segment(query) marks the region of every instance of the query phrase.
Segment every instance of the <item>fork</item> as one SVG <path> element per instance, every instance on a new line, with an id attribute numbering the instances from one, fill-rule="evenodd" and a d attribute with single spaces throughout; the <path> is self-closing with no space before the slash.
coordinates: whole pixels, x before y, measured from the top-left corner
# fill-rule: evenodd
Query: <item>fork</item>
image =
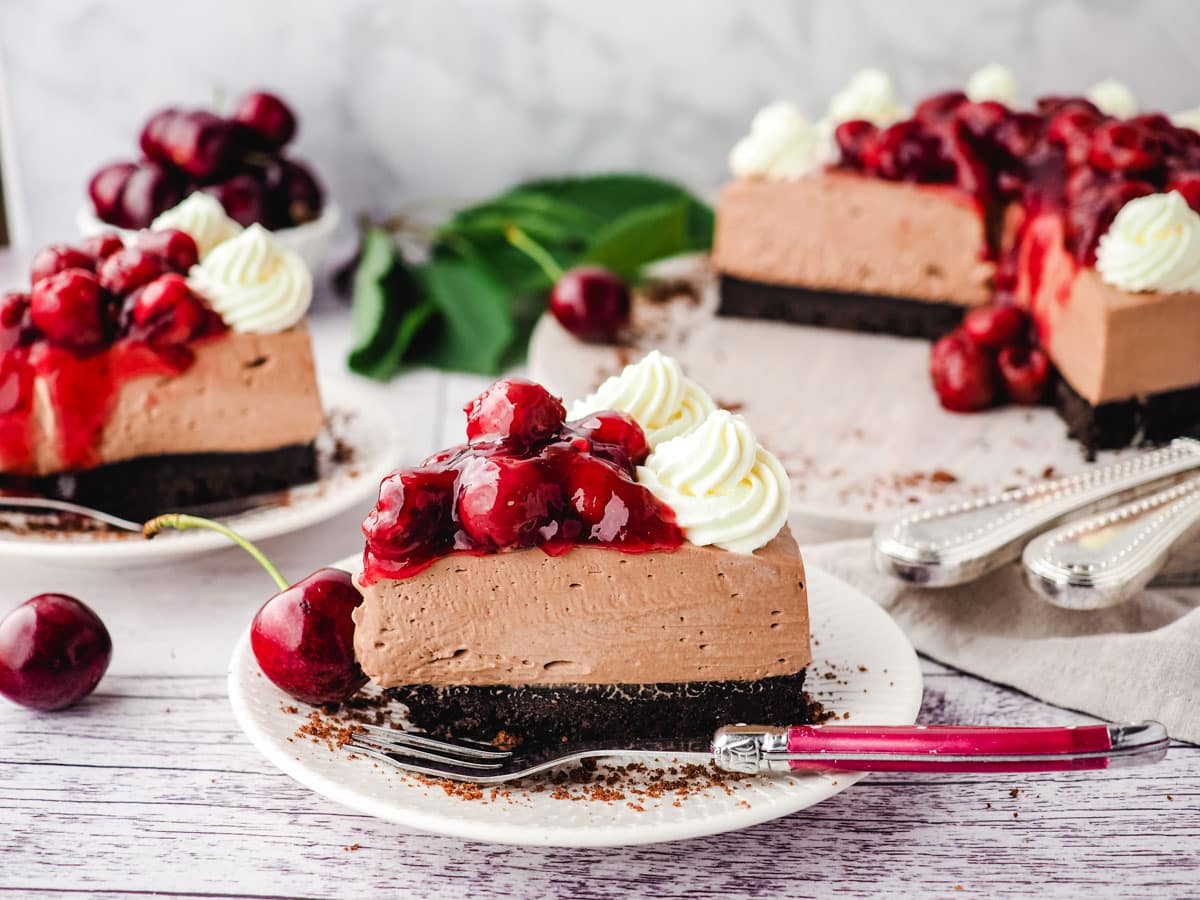
<path id="1" fill-rule="evenodd" d="M 1119 765 L 1153 763 L 1165 758 L 1170 739 L 1161 723 L 1147 721 L 1123 724 L 1101 724 L 1060 727 L 1006 727 L 935 725 L 883 726 L 811 725 L 785 726 L 733 725 L 718 729 L 711 740 L 613 740 L 504 750 L 476 740 L 439 740 L 420 733 L 363 724 L 349 742 L 360 754 L 405 770 L 446 779 L 489 785 L 509 782 L 582 759 L 615 756 L 638 759 L 668 756 L 694 762 L 713 762 L 721 769 L 741 773 L 825 771 L 862 772 L 877 771 L 997 773 L 1095 770 Z"/>
<path id="2" fill-rule="evenodd" d="M 101 510 L 61 500 L 37 496 L 21 496 L 0 494 L 0 510 L 28 511 L 32 513 L 45 512 L 69 513 L 93 520 L 117 529 L 138 533 L 143 533 L 143 523 L 129 520 Z M 280 503 L 287 495 L 287 491 L 258 494 L 236 499 L 184 507 L 177 511 L 213 519 L 229 517 Z"/>

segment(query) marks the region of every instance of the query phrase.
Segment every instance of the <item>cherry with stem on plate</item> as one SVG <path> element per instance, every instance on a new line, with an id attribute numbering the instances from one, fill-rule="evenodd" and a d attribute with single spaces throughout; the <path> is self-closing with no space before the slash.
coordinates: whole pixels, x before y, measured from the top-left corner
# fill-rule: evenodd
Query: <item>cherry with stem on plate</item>
<path id="1" fill-rule="evenodd" d="M 315 705 L 344 702 L 360 690 L 368 681 L 355 658 L 353 611 L 363 600 L 347 571 L 324 567 L 291 586 L 276 567 L 257 547 L 224 525 L 210 520 L 183 514 L 165 514 L 144 524 L 143 535 L 150 539 L 164 529 L 206 529 L 222 534 L 247 552 L 260 563 L 280 589 L 258 611 L 251 625 L 251 646 L 262 672 L 278 687 L 298 700 Z"/>
<path id="2" fill-rule="evenodd" d="M 534 261 L 553 284 L 549 302 L 549 310 L 563 327 L 584 342 L 599 343 L 612 342 L 629 320 L 631 305 L 629 286 L 615 273 L 598 265 L 581 265 L 564 271 L 551 254 L 518 226 L 510 225 L 505 232 L 507 241 Z"/>

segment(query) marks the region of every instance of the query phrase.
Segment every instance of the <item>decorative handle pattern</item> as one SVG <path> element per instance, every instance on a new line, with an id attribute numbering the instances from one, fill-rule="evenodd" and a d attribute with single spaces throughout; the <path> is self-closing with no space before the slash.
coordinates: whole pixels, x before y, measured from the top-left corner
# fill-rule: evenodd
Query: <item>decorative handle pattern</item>
<path id="1" fill-rule="evenodd" d="M 1179 438 L 1168 447 L 1142 454 L 1109 466 L 972 501 L 917 512 L 880 525 L 875 534 L 875 558 L 882 571 L 911 582 L 941 587 L 967 582 L 1018 558 L 1025 543 L 1033 536 L 1064 521 L 1068 516 L 1107 509 L 1159 489 L 1164 481 L 1180 478 L 1200 467 L 1200 442 Z"/>
<path id="2" fill-rule="evenodd" d="M 781 727 L 759 726 L 732 726 L 720 729 L 713 738 L 713 756 L 719 766 L 736 772 L 789 771 L 1032 772 L 1102 769 L 1121 764 L 1156 762 L 1164 757 L 1170 740 L 1163 725 L 1153 721 L 1120 725 L 1090 725 L 1066 727 L 922 726 L 878 726 L 812 725 Z"/>

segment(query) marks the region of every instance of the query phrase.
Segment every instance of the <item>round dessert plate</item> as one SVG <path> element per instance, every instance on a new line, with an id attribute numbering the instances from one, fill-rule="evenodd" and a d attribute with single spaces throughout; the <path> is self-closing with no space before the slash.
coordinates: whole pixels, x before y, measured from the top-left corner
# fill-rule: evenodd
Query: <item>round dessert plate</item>
<path id="1" fill-rule="evenodd" d="M 329 424 L 317 443 L 320 480 L 282 492 L 279 501 L 220 519 L 252 542 L 295 532 L 333 517 L 373 498 L 381 480 L 401 462 L 402 446 L 391 420 L 380 408 L 340 383 L 320 384 Z M 20 529 L 0 529 L 0 561 L 41 562 L 77 568 L 118 568 L 152 566 L 231 547 L 227 538 L 209 531 L 163 532 L 153 540 L 117 530 Z"/>
<path id="2" fill-rule="evenodd" d="M 831 539 L 867 534 L 882 520 L 910 511 L 916 503 L 952 503 L 1085 468 L 1080 445 L 1067 437 L 1064 423 L 1052 409 L 1010 406 L 976 414 L 954 414 L 941 409 L 928 379 L 928 341 L 714 316 L 715 290 L 709 288 L 702 297 L 636 304 L 630 347 L 584 345 L 545 315 L 533 334 L 529 354 L 530 377 L 570 400 L 585 395 L 606 377 L 655 348 L 678 359 L 688 375 L 709 392 L 718 403 L 744 414 L 763 444 L 780 458 L 792 479 L 792 515 L 802 539 L 820 536 Z M 1101 461 L 1116 459 L 1120 453 L 1102 453 Z"/>
<path id="3" fill-rule="evenodd" d="M 497 796 L 465 797 L 372 761 L 296 735 L 312 709 L 289 698 L 260 673 L 246 633 L 231 658 L 228 687 L 235 715 L 250 740 L 270 761 L 299 782 L 327 798 L 359 812 L 411 828 L 469 840 L 536 846 L 594 847 L 653 843 L 691 838 L 744 828 L 804 809 L 845 790 L 866 775 L 848 773 L 739 776 L 718 786 L 704 787 L 680 799 L 669 789 L 657 799 L 632 792 L 618 799 L 561 799 L 550 782 L 513 786 Z M 922 701 L 922 677 L 914 650 L 898 626 L 869 597 L 819 568 L 808 568 L 811 625 L 816 659 L 807 677 L 812 695 L 848 723 L 912 724 Z M 621 779 L 637 775 L 619 773 L 606 787 L 624 794 Z M 678 764 L 670 757 L 645 764 L 651 769 Z M 617 757 L 600 763 L 601 770 L 631 761 Z M 336 564 L 354 570 L 359 561 L 355 558 Z"/>

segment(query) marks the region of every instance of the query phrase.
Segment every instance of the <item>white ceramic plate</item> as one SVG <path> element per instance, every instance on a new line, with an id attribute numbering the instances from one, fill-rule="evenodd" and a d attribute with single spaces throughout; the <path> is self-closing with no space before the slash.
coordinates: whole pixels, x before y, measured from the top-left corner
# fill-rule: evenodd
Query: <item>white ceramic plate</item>
<path id="1" fill-rule="evenodd" d="M 323 744 L 291 739 L 310 709 L 289 699 L 260 673 L 246 634 L 231 658 L 228 687 L 235 715 L 250 740 L 273 764 L 317 793 L 362 813 L 417 829 L 470 840 L 523 845 L 587 847 L 654 843 L 702 836 L 743 828 L 795 812 L 833 796 L 865 776 L 849 773 L 755 776 L 727 784 L 732 793 L 717 789 L 687 797 L 677 807 L 671 794 L 658 801 L 639 799 L 644 811 L 631 810 L 626 801 L 562 800 L 524 788 L 513 788 L 510 798 L 484 803 L 447 796 L 440 787 L 424 785 L 364 758 L 350 760 L 347 751 L 332 752 Z M 849 723 L 910 724 L 915 721 L 922 700 L 922 677 L 914 650 L 895 622 L 867 596 L 817 567 L 808 568 L 810 611 L 816 660 L 807 678 L 816 697 L 839 714 L 849 712 Z M 337 565 L 357 566 L 357 557 Z M 295 703 L 298 714 L 283 711 Z M 837 679 L 822 677 L 833 671 Z"/>
<path id="2" fill-rule="evenodd" d="M 297 531 L 342 513 L 374 495 L 382 478 L 401 463 L 401 443 L 389 417 L 346 387 L 322 383 L 321 392 L 332 426 L 318 441 L 320 481 L 296 487 L 287 492 L 287 502 L 227 517 L 222 520 L 249 540 L 258 541 Z M 153 566 L 230 547 L 227 538 L 209 531 L 164 532 L 151 541 L 124 532 L 51 532 L 44 534 L 20 534 L 0 529 L 0 558 L 80 568 L 116 568 Z M 334 436 L 353 451 L 350 460 L 338 462 L 332 450 Z"/>
<path id="3" fill-rule="evenodd" d="M 637 304 L 632 351 L 580 343 L 546 315 L 535 329 L 529 352 L 529 375 L 570 400 L 588 393 L 601 379 L 654 347 L 679 359 L 686 372 L 719 402 L 743 413 L 765 446 L 779 456 L 792 477 L 792 518 L 830 539 L 868 533 L 879 522 L 922 503 L 951 503 L 1042 479 L 1045 473 L 1067 474 L 1086 467 L 1078 444 L 1066 437 L 1065 425 L 1051 408 L 1007 407 L 975 414 L 952 414 L 940 408 L 928 379 L 928 341 L 714 316 L 715 295 L 711 289 L 700 303 Z M 1122 454 L 1104 453 L 1100 458 L 1107 462 Z"/>
<path id="4" fill-rule="evenodd" d="M 318 218 L 304 224 L 272 232 L 273 236 L 284 246 L 299 253 L 311 270 L 316 273 L 321 267 L 328 253 L 333 235 L 340 220 L 340 209 L 333 202 L 327 202 Z M 118 229 L 99 219 L 89 204 L 85 204 L 78 209 L 76 216 L 76 225 L 81 235 L 85 237 L 104 232 L 116 231 L 127 241 L 137 232 L 124 229 Z"/>

